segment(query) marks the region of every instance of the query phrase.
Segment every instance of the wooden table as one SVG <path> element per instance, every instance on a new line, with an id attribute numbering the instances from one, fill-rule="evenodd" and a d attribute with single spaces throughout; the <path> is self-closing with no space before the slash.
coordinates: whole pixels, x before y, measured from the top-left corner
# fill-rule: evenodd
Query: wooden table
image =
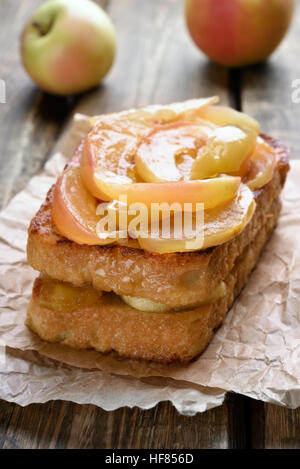
<path id="1" fill-rule="evenodd" d="M 228 103 L 251 114 L 261 122 L 263 130 L 291 145 L 293 159 L 300 153 L 300 138 L 299 129 L 300 105 L 292 102 L 292 81 L 300 77 L 299 43 L 300 27 L 300 7 L 296 13 L 294 24 L 286 40 L 268 63 L 245 69 L 231 71 L 212 64 L 194 47 L 185 29 L 182 12 L 182 0 L 166 0 L 154 2 L 147 0 L 113 0 L 102 2 L 116 25 L 118 36 L 118 55 L 114 68 L 101 87 L 77 98 L 60 98 L 47 95 L 37 89 L 22 70 L 19 54 L 19 37 L 25 21 L 42 0 L 1 0 L 0 9 L 1 26 L 0 31 L 0 78 L 5 81 L 7 89 L 7 104 L 0 104 L 0 142 L 1 148 L 0 183 L 0 200 L 3 207 L 44 164 L 74 111 L 94 114 L 154 103 L 164 103 L 195 97 L 219 94 L 223 103 Z M 5 448 L 291 448 L 300 447 L 300 410 L 290 410 L 233 394 L 228 396 L 223 406 L 193 417 L 183 417 L 168 403 L 162 403 L 147 411 L 123 408 L 112 412 L 106 412 L 94 406 L 57 401 L 22 408 L 12 403 L 0 402 L 0 447 Z"/>

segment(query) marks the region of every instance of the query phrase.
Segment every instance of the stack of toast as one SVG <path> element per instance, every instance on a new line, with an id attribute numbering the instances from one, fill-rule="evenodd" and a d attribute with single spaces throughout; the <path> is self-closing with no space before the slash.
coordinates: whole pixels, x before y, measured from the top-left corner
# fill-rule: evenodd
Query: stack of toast
<path id="1" fill-rule="evenodd" d="M 55 193 L 55 184 L 49 191 L 45 201 L 31 222 L 28 234 L 28 263 L 41 274 L 35 281 L 27 314 L 27 325 L 45 341 L 60 343 L 78 349 L 94 349 L 102 353 L 114 352 L 124 357 L 168 363 L 176 361 L 187 362 L 198 356 L 209 343 L 215 331 L 221 324 L 234 301 L 243 288 L 278 220 L 281 204 L 279 198 L 289 168 L 287 147 L 266 135 L 259 135 L 271 148 L 277 160 L 270 180 L 260 188 L 253 190 L 253 197 L 256 203 L 254 213 L 241 231 L 223 243 L 203 249 L 184 252 L 161 253 L 148 251 L 137 246 L 128 239 L 122 242 L 102 245 L 79 243 L 65 236 L 58 230 L 52 215 L 53 200 Z M 78 160 L 82 145 L 73 156 Z M 125 298 L 135 298 L 136 302 L 127 302 Z"/>

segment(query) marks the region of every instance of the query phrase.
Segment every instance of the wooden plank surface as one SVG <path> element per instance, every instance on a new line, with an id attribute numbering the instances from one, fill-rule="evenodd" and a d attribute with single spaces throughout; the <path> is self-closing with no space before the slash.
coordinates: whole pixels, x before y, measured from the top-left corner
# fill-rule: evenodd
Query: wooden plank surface
<path id="1" fill-rule="evenodd" d="M 1 0 L 0 7 L 1 22 L 0 35 L 1 60 L 0 71 L 0 78 L 6 83 L 6 104 L 0 104 L 0 142 L 1 147 L 0 186 L 0 195 L 1 205 L 5 206 L 12 196 L 22 188 L 31 176 L 37 172 L 44 164 L 61 130 L 63 123 L 68 115 L 75 99 L 54 98 L 39 91 L 32 83 L 25 73 L 21 65 L 19 52 L 21 32 L 25 21 L 42 1 L 33 0 L 22 2 L 15 0 Z"/>
<path id="2" fill-rule="evenodd" d="M 300 2 L 297 0 L 295 14 L 291 29 L 280 47 L 265 64 L 249 67 L 239 72 L 241 83 L 241 105 L 243 110 L 257 119 L 261 124 L 262 130 L 280 139 L 291 147 L 291 158 L 300 158 L 300 137 L 299 133 L 300 111 L 300 103 L 293 103 L 292 94 L 296 90 L 292 86 L 293 81 L 300 78 L 299 44 L 300 30 Z M 253 401 L 252 407 L 253 435 L 253 442 L 256 447 L 277 448 L 300 448 L 300 409 L 292 410 L 273 405 Z"/>
<path id="3" fill-rule="evenodd" d="M 300 449 L 300 409 L 292 410 L 269 404 L 264 404 L 264 447 L 270 449 L 270 448 L 291 449 Z"/>
<path id="4" fill-rule="evenodd" d="M 6 15 L 5 27 L 10 49 L 6 52 L 6 45 L 1 42 L 6 58 L 1 76 L 8 83 L 12 68 L 15 72 L 14 81 L 8 85 L 7 102 L 1 113 L 0 139 L 2 147 L 2 154 L 0 179 L 2 183 L 1 201 L 4 205 L 44 163 L 63 128 L 71 111 L 92 114 L 124 109 L 151 103 L 163 103 L 219 93 L 225 103 L 229 100 L 229 75 L 227 71 L 211 64 L 199 55 L 187 36 L 182 15 L 182 2 L 178 0 L 169 0 L 154 3 L 143 0 L 106 1 L 108 10 L 116 26 L 118 37 L 118 54 L 114 68 L 102 86 L 77 99 L 53 98 L 37 90 L 23 72 L 18 55 L 18 37 L 25 19 L 40 1 L 30 0 L 19 8 L 13 31 L 9 32 L 10 24 L 15 16 L 14 1 L 5 0 L 1 7 L 0 16 Z M 42 405 L 33 405 L 23 409 L 12 404 L 2 403 L 0 408 L 2 441 L 3 447 L 107 447 L 194 447 L 208 447 L 225 448 L 236 443 L 233 415 L 234 401 L 229 400 L 229 404 L 193 418 L 181 417 L 169 403 L 163 403 L 153 410 L 147 411 L 123 409 L 108 413 L 93 406 L 79 406 L 69 403 L 58 402 Z M 238 441 L 242 438 L 243 433 L 239 432 Z M 7 160 L 3 154 L 11 155 Z M 231 426 L 230 437 L 228 431 Z"/>
<path id="5" fill-rule="evenodd" d="M 246 68 L 241 72 L 243 109 L 261 122 L 263 130 L 273 136 L 282 140 L 291 147 L 293 158 L 300 158 L 300 138 L 299 133 L 300 111 L 300 103 L 293 102 L 293 93 L 298 90 L 292 86 L 295 80 L 299 80 L 297 87 L 300 90 L 300 71 L 299 48 L 300 26 L 300 1 L 295 1 L 296 9 L 291 29 L 281 45 L 266 63 L 251 67 Z M 300 98 L 300 92 L 298 92 L 296 97 Z"/>
<path id="6" fill-rule="evenodd" d="M 0 447 L 5 448 L 130 448 L 205 448 L 209 447 L 220 448 L 227 448 L 226 405 L 199 415 L 192 418 L 180 416 L 169 403 L 161 403 L 153 409 L 146 411 L 142 411 L 137 408 L 132 409 L 122 408 L 113 412 L 106 412 L 94 406 L 88 405 L 78 405 L 68 402 L 57 401 L 47 404 L 35 404 L 23 409 L 13 404 L 4 404 L 0 411 Z"/>
<path id="7" fill-rule="evenodd" d="M 145 0 L 125 0 L 121 2 L 117 0 L 112 0 L 108 3 L 107 10 L 116 26 L 118 41 L 118 49 L 116 61 L 112 70 L 101 88 L 89 93 L 76 105 L 76 111 L 91 114 L 125 109 L 142 106 L 151 103 L 165 103 L 214 94 L 218 94 L 224 103 L 228 102 L 229 75 L 226 70 L 212 64 L 202 57 L 191 42 L 185 29 L 183 17 L 182 2 L 178 0 L 165 0 L 161 2 L 149 2 Z"/>
<path id="8" fill-rule="evenodd" d="M 61 401 L 53 401 L 46 404 L 33 404 L 24 408 L 14 404 L 0 401 L 0 448 L 95 448 L 121 448 L 125 449 L 154 448 L 159 449 L 170 448 L 174 449 L 227 448 L 247 448 L 245 428 L 245 403 L 248 399 L 228 394 L 224 405 L 193 417 L 183 417 L 167 402 L 158 404 L 155 408 L 145 411 L 135 408 L 131 409 L 122 408 L 110 413 L 91 405 L 77 405 L 73 403 Z"/>
<path id="9" fill-rule="evenodd" d="M 72 112 L 82 112 L 90 114 L 113 111 L 151 103 L 161 103 L 214 94 L 220 94 L 223 103 L 229 103 L 237 107 L 244 105 L 252 115 L 257 113 L 255 68 L 247 71 L 240 82 L 241 75 L 239 71 L 230 72 L 208 62 L 196 49 L 187 35 L 183 21 L 181 0 L 165 0 L 161 2 L 150 2 L 146 0 L 114 0 L 103 2 L 116 25 L 118 37 L 118 56 L 113 69 L 102 86 L 82 96 L 74 98 L 57 98 L 44 94 L 33 85 L 23 71 L 19 58 L 19 37 L 25 20 L 42 0 L 2 0 L 0 6 L 0 17 L 2 21 L 0 32 L 0 51 L 1 55 L 0 76 L 7 84 L 7 103 L 0 106 L 0 202 L 4 207 L 10 199 L 46 161 L 54 144 L 66 125 Z M 279 445 L 288 447 L 297 444 L 296 436 L 299 432 L 299 420 L 297 412 L 257 403 L 241 396 L 230 395 L 223 406 L 192 418 L 180 416 L 169 403 L 162 403 L 147 412 L 136 408 L 106 412 L 94 406 L 83 406 L 61 401 L 33 405 L 23 408 L 10 403 L 0 402 L 0 447 L 11 448 L 216 448 L 263 446 Z M 277 423 L 282 422 L 281 429 L 283 437 L 277 434 L 272 419 Z M 272 88 L 274 75 L 270 74 L 268 87 Z M 278 121 L 276 133 L 282 130 Z M 293 138 L 297 144 L 296 133 Z"/>

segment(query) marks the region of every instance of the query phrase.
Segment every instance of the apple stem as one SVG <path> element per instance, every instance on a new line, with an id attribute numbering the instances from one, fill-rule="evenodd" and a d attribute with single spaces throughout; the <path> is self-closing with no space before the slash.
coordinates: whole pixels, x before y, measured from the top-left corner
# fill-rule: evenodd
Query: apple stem
<path id="1" fill-rule="evenodd" d="M 41 24 L 37 23 L 38 22 L 33 22 L 32 24 L 32 28 L 33 27 L 37 30 L 41 37 L 42 36 L 43 36 L 47 34 L 49 30 L 50 28 L 51 30 L 51 25 L 47 30 L 42 27 Z"/>

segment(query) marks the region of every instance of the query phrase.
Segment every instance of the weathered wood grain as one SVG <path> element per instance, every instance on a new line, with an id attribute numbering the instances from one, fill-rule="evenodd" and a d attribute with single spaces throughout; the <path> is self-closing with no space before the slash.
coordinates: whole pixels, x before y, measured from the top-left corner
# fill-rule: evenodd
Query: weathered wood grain
<path id="1" fill-rule="evenodd" d="M 115 65 L 103 85 L 79 98 L 64 99 L 48 96 L 38 90 L 23 72 L 18 56 L 18 37 L 25 20 L 40 2 L 36 0 L 18 3 L 16 18 L 16 3 L 6 0 L 1 5 L 0 13 L 7 18 L 1 35 L 10 38 L 0 44 L 4 58 L 1 75 L 8 84 L 6 105 L 1 110 L 0 142 L 2 146 L 0 178 L 1 184 L 1 199 L 4 205 L 45 162 L 71 111 L 93 114 L 118 110 L 150 103 L 164 103 L 215 94 L 219 94 L 225 103 L 233 99 L 229 84 L 230 76 L 226 70 L 209 63 L 192 44 L 185 30 L 181 0 L 169 0 L 154 3 L 143 0 L 126 0 L 105 2 L 116 27 L 118 38 L 118 53 Z M 79 406 L 69 403 L 57 402 L 41 405 L 33 405 L 23 409 L 12 404 L 2 403 L 0 409 L 2 447 L 128 447 L 168 448 L 226 447 L 242 443 L 243 430 L 235 437 L 236 419 L 242 427 L 243 418 L 235 410 L 235 398 L 229 398 L 229 404 L 192 418 L 180 416 L 170 404 L 164 403 L 149 411 L 122 409 L 108 413 L 93 406 Z M 14 73 L 12 82 L 9 76 Z M 228 432 L 230 426 L 230 438 Z"/>
<path id="2" fill-rule="evenodd" d="M 227 404 L 191 418 L 182 416 L 168 403 L 161 403 L 154 408 L 147 411 L 142 411 L 137 408 L 130 409 L 122 408 L 113 412 L 106 412 L 92 405 L 78 405 L 69 402 L 55 401 L 45 404 L 34 404 L 24 408 L 13 404 L 0 401 L 0 448 L 129 448 L 154 448 L 158 449 L 169 448 L 175 449 L 220 448 L 244 446 L 243 436 L 244 432 L 242 419 L 235 404 L 235 395 L 227 398 Z M 230 424 L 232 432 L 229 438 L 228 429 Z"/>
<path id="3" fill-rule="evenodd" d="M 41 0 L 29 0 L 25 2 L 19 2 L 15 0 L 2 0 L 0 6 L 0 16 L 1 20 L 0 37 L 1 59 L 0 78 L 6 83 L 6 104 L 0 104 L 0 200 L 2 206 L 7 204 L 12 195 L 22 188 L 29 178 L 41 168 L 50 152 L 52 147 L 60 132 L 62 125 L 72 106 L 74 99 L 54 98 L 39 91 L 26 75 L 21 64 L 20 53 L 20 36 L 25 23 L 35 9 L 41 2 Z"/>
<path id="4" fill-rule="evenodd" d="M 271 448 L 300 449 L 300 410 L 292 410 L 270 404 L 264 406 L 265 416 L 264 447 L 269 449 Z"/>
<path id="5" fill-rule="evenodd" d="M 165 0 L 161 2 L 151 2 L 147 0 L 116 0 L 97 2 L 105 5 L 116 26 L 118 37 L 118 55 L 112 71 L 100 87 L 76 98 L 57 98 L 44 94 L 33 85 L 22 69 L 19 57 L 19 36 L 26 19 L 42 0 L 2 0 L 0 6 L 0 52 L 1 60 L 0 76 L 7 84 L 7 103 L 0 106 L 0 201 L 4 206 L 10 199 L 44 163 L 51 153 L 51 149 L 67 123 L 72 112 L 99 113 L 152 103 L 163 103 L 219 93 L 223 102 L 246 110 L 264 121 L 265 130 L 278 136 L 291 138 L 295 146 L 300 145 L 295 126 L 291 121 L 291 113 L 279 111 L 286 103 L 288 85 L 282 92 L 282 83 L 288 83 L 297 67 L 290 61 L 295 59 L 297 23 L 289 39 L 293 44 L 291 53 L 289 42 L 284 46 L 288 59 L 282 49 L 267 66 L 248 69 L 243 73 L 243 88 L 241 88 L 241 71 L 230 72 L 207 61 L 191 42 L 185 29 L 182 12 L 182 0 Z M 0 448 L 229 448 L 295 446 L 299 432 L 299 413 L 258 403 L 242 396 L 229 395 L 223 406 L 193 417 L 183 417 L 167 402 L 147 411 L 123 408 L 113 412 L 106 412 L 94 406 L 81 406 L 68 402 L 58 401 L 24 407 L 0 401 Z M 297 113 L 299 108 L 290 107 Z M 274 104 L 276 113 L 271 113 Z"/>
<path id="6" fill-rule="evenodd" d="M 242 73 L 242 96 L 243 108 L 246 112 L 259 119 L 265 132 L 279 138 L 291 147 L 293 158 L 300 158 L 300 142 L 299 133 L 300 111 L 300 103 L 293 103 L 293 94 L 297 89 L 292 87 L 294 80 L 299 80 L 297 97 L 300 98 L 300 71 L 299 48 L 300 26 L 300 1 L 295 1 L 296 9 L 292 26 L 287 36 L 279 48 L 270 58 L 266 63 L 252 67 L 248 67 Z"/>
<path id="7" fill-rule="evenodd" d="M 216 94 L 220 95 L 223 102 L 228 102 L 228 91 L 229 75 L 226 70 L 212 64 L 195 48 L 186 31 L 183 14 L 183 4 L 181 0 L 165 0 L 161 2 L 151 2 L 144 0 L 127 0 L 119 1 L 115 0 L 109 2 L 107 10 L 116 26 L 118 41 L 118 49 L 116 61 L 111 72 L 105 80 L 101 88 L 91 92 L 79 102 L 76 111 L 91 114 L 107 112 L 141 106 L 151 103 L 165 103 Z"/>
<path id="8" fill-rule="evenodd" d="M 292 94 L 294 90 L 292 86 L 292 81 L 300 77 L 299 45 L 300 23 L 300 3 L 296 2 L 296 10 L 291 30 L 279 49 L 274 53 L 266 63 L 238 71 L 241 81 L 241 105 L 243 110 L 257 119 L 261 124 L 262 130 L 275 137 L 279 138 L 291 147 L 291 158 L 300 158 L 300 138 L 299 134 L 300 104 L 292 103 Z M 264 447 L 269 448 L 300 448 L 300 410 L 291 410 L 277 406 L 255 401 L 251 402 L 251 438 L 253 447 L 258 448 Z"/>
<path id="9" fill-rule="evenodd" d="M 20 38 L 24 25 L 31 15 L 44 0 L 28 0 L 21 2 L 17 0 L 0 0 L 0 11 L 1 24 L 0 33 L 0 49 L 1 53 L 0 74 L 0 79 L 5 81 L 6 89 L 6 104 L 0 104 L 0 208 L 6 205 L 14 194 L 24 187 L 27 181 L 42 167 L 49 156 L 54 144 L 61 132 L 66 120 L 80 97 L 54 97 L 40 91 L 32 82 L 23 69 L 20 54 Z M 108 2 L 98 0 L 98 4 L 105 4 Z"/>

